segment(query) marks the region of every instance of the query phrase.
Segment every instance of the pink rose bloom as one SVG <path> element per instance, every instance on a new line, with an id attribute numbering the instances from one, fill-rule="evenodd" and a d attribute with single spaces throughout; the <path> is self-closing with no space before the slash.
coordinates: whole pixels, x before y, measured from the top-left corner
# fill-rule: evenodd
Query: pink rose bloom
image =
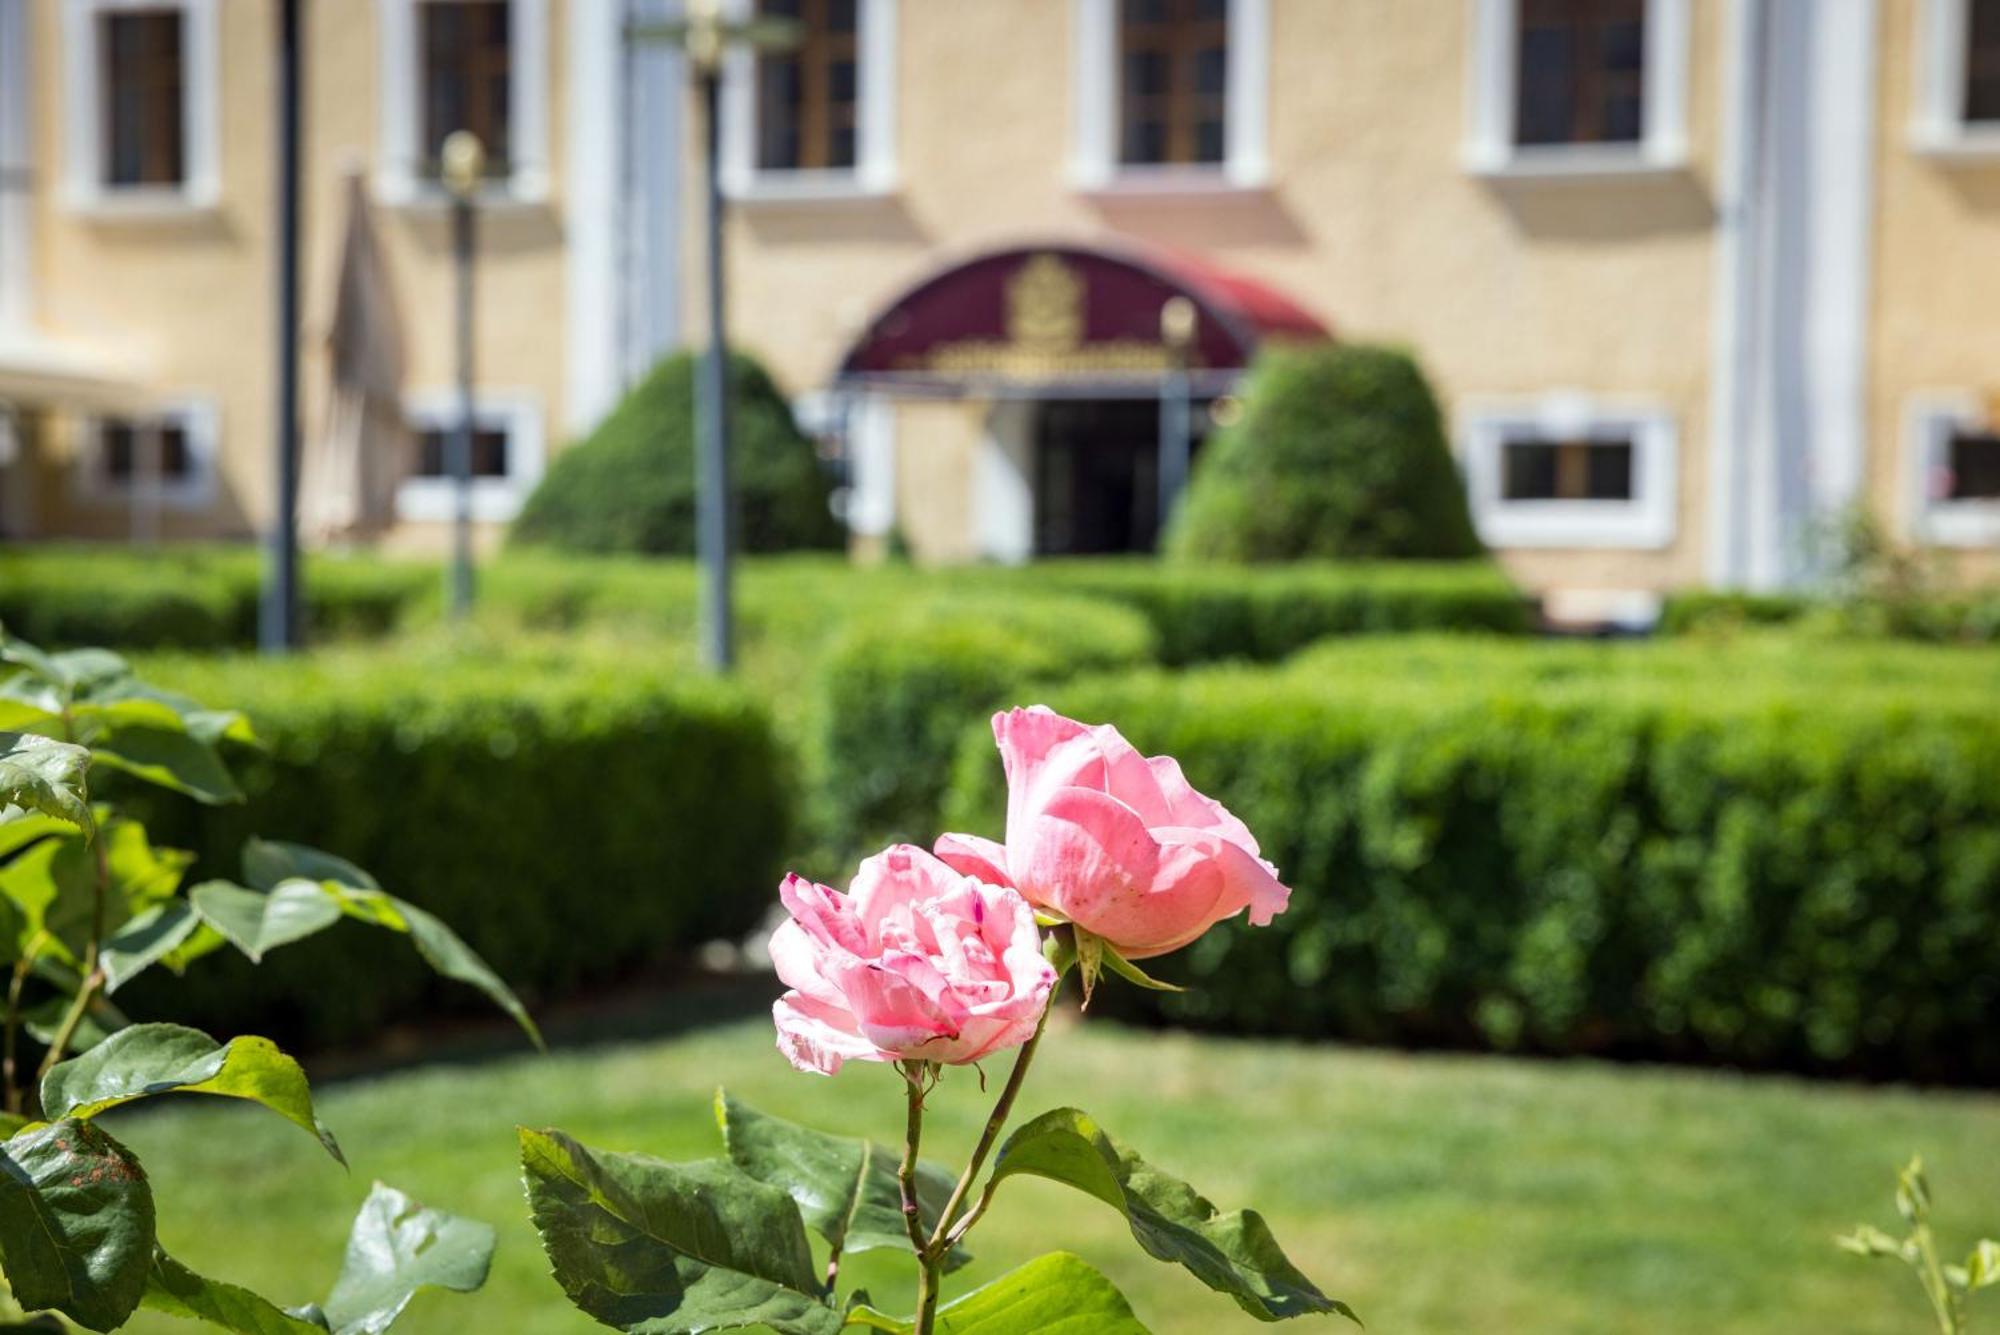
<path id="1" fill-rule="evenodd" d="M 773 1005 L 779 1048 L 796 1068 L 832 1075 L 848 1060 L 923 1060 L 964 1065 L 1031 1038 L 1056 977 L 1043 955 L 1033 911 L 1018 893 L 959 873 L 921 848 L 898 844 L 862 862 L 846 895 L 790 874 L 779 891 L 791 918 L 774 932 L 769 949 L 780 979 L 791 989 Z"/>
<path id="2" fill-rule="evenodd" d="M 1141 756 L 1111 725 L 1086 726 L 1039 706 L 995 715 L 993 725 L 1009 786 L 1005 845 L 971 835 L 947 834 L 936 843 L 936 855 L 955 868 L 989 883 L 1014 886 L 1029 901 L 1102 938 L 1128 958 L 1147 958 L 1182 948 L 1220 921 L 1247 910 L 1252 925 L 1263 926 L 1285 909 L 1290 894 L 1242 821 L 1190 786 L 1174 758 Z"/>

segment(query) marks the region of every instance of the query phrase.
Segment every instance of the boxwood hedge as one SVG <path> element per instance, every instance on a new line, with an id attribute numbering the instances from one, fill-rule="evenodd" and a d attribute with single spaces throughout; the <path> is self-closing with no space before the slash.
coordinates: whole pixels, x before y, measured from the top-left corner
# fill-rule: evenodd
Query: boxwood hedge
<path id="1" fill-rule="evenodd" d="M 1443 640 L 1343 643 L 1270 671 L 1237 668 L 1090 678 L 1050 692 L 1050 703 L 1088 721 L 1115 721 L 1144 751 L 1176 754 L 1192 779 L 1246 818 L 1295 891 L 1290 910 L 1265 930 L 1231 924 L 1149 970 L 1198 987 L 1163 999 L 1114 990 L 1109 1003 L 1216 1028 L 1371 1040 L 1661 1056 L 1956 1080 L 2000 1079 L 2000 800 L 2000 659 L 1983 651 L 1815 644 L 1809 666 L 1792 640 L 1681 646 L 1527 645 Z M 990 737 L 976 726 L 963 738 L 945 825 L 997 835 L 1003 791 Z"/>
<path id="2" fill-rule="evenodd" d="M 247 805 L 208 809 L 162 800 L 148 816 L 156 841 L 197 852 L 193 877 L 235 874 L 242 840 L 252 831 L 337 851 L 373 872 L 388 889 L 439 914 L 528 998 L 552 996 L 638 968 L 673 963 L 705 940 L 746 933 L 769 905 L 794 815 L 790 772 L 761 709 L 742 692 L 634 655 L 488 654 L 470 651 L 332 652 L 298 661 L 161 659 L 143 664 L 148 677 L 205 702 L 245 707 L 268 747 L 240 757 Z M 421 1002 L 436 1008 L 463 1002 L 399 952 L 384 952 L 363 933 L 332 932 L 288 950 L 282 968 L 257 970 L 217 955 L 136 1004 L 137 1011 L 226 1031 L 254 1021 L 258 1031 L 316 1044 L 352 1038 Z"/>

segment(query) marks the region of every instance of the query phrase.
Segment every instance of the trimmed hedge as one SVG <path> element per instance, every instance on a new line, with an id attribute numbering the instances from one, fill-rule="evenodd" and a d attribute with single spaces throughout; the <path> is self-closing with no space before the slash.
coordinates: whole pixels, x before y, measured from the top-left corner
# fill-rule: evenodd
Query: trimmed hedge
<path id="1" fill-rule="evenodd" d="M 222 649 L 255 645 L 261 589 L 261 554 L 252 547 L 174 546 L 151 552 L 133 548 L 60 545 L 13 550 L 0 557 L 0 623 L 22 638 L 52 646 L 110 645 L 128 649 Z M 439 578 L 436 566 L 363 557 L 311 556 L 304 563 L 304 608 L 309 636 L 318 639 L 380 636 L 396 627 L 410 608 L 435 595 Z"/>
<path id="2" fill-rule="evenodd" d="M 193 878 L 236 874 L 241 843 L 252 832 L 333 850 L 373 872 L 386 888 L 440 915 L 526 997 L 562 995 L 589 981 L 671 961 L 706 940 L 744 934 L 768 907 L 792 823 L 790 771 L 762 711 L 741 692 L 632 655 L 512 655 L 327 653 L 309 660 L 153 661 L 140 665 L 146 677 L 208 703 L 245 707 L 270 750 L 243 756 L 238 768 L 251 799 L 245 806 L 204 809 L 163 797 L 146 813 L 157 842 L 196 851 Z M 462 989 L 436 985 L 422 966 L 364 933 L 334 931 L 291 948 L 261 969 L 217 955 L 151 995 L 143 978 L 132 986 L 134 1011 L 227 1031 L 254 1021 L 257 1031 L 314 1045 L 349 1040 L 419 1006 L 478 1006 Z"/>
<path id="3" fill-rule="evenodd" d="M 1314 562 L 1245 568 L 1197 567 L 1134 561 L 1051 562 L 1032 568 L 1038 585 L 1122 602 L 1144 613 L 1160 636 L 1160 661 L 1172 665 L 1241 658 L 1259 661 L 1277 660 L 1316 640 L 1335 635 L 1434 630 L 1475 630 L 1517 635 L 1532 632 L 1534 621 L 1529 603 L 1496 565 L 1486 562 Z"/>
<path id="4" fill-rule="evenodd" d="M 830 648 L 818 672 L 818 734 L 811 763 L 820 797 L 817 824 L 835 863 L 894 839 L 928 844 L 937 831 L 939 808 L 960 736 L 970 721 L 985 718 L 1011 694 L 1035 683 L 1053 683 L 1084 672 L 1150 662 L 1156 639 L 1144 618 L 1128 608 L 1081 598 L 1010 599 L 971 596 L 917 605 L 859 621 Z"/>
<path id="5" fill-rule="evenodd" d="M 1688 1058 L 1962 1081 L 2000 1079 L 2000 783 L 2000 658 L 1980 651 L 1814 644 L 1809 671 L 1794 640 L 1655 646 L 1347 641 L 1275 671 L 1229 669 L 1088 679 L 1051 692 L 1050 704 L 1085 720 L 1115 722 L 1143 751 L 1177 755 L 1191 779 L 1246 819 L 1295 892 L 1290 911 L 1264 930 L 1230 924 L 1148 970 L 1196 988 L 1163 998 L 1112 988 L 1107 1004 L 1216 1028 L 1387 1041 Z M 1005 793 L 990 737 L 972 727 L 962 741 L 945 827 L 997 834 Z"/>
<path id="6" fill-rule="evenodd" d="M 1751 594 L 1729 591 L 1695 590 L 1671 595 L 1662 609 L 1660 631 L 1669 635 L 1703 634 L 1777 625 L 1795 625 L 1827 636 L 1971 643 L 2000 643 L 2000 588 L 1984 588 L 1900 598 L 1815 596 L 1804 594 Z"/>
<path id="7" fill-rule="evenodd" d="M 1169 526 L 1164 551 L 1181 558 L 1236 561 L 1471 557 L 1482 553 L 1435 395 L 1413 356 L 1399 349 L 1356 344 L 1273 345 L 1258 355 L 1244 389 L 1242 418 L 1216 434 L 1197 461 L 1190 485 Z"/>
<path id="8" fill-rule="evenodd" d="M 661 361 L 586 438 L 561 453 L 526 502 L 509 535 L 512 542 L 596 553 L 688 554 L 694 551 L 696 526 L 695 393 L 698 369 L 695 355 L 683 351 Z M 830 483 L 819 467 L 812 442 L 796 427 L 789 406 L 759 362 L 739 352 L 731 356 L 731 452 L 739 550 L 757 552 L 841 547 L 845 532 L 829 508 Z"/>

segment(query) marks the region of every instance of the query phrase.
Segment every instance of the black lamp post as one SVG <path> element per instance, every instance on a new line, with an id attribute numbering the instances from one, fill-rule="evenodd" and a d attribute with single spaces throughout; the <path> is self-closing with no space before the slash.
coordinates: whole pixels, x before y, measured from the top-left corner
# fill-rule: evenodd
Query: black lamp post
<path id="1" fill-rule="evenodd" d="M 1198 316 L 1192 300 L 1177 294 L 1163 303 L 1160 312 L 1161 339 L 1167 354 L 1167 367 L 1161 381 L 1158 481 L 1158 530 L 1163 539 L 1174 506 L 1185 485 L 1189 471 L 1192 442 L 1192 417 L 1190 364 Z"/>
<path id="2" fill-rule="evenodd" d="M 755 17 L 738 23 L 723 19 L 721 0 L 687 0 L 685 19 L 676 22 L 634 25 L 628 32 L 634 39 L 668 39 L 682 46 L 694 81 L 703 120 L 702 135 L 705 177 L 705 239 L 708 306 L 708 345 L 699 371 L 696 401 L 697 455 L 697 553 L 702 572 L 702 639 L 704 660 L 713 671 L 729 671 L 734 659 L 732 580 L 734 505 L 729 442 L 728 350 L 726 341 L 720 124 L 723 53 L 730 44 L 743 44 L 759 50 L 786 49 L 799 43 L 799 25 L 789 20 Z"/>
<path id="3" fill-rule="evenodd" d="M 278 145 L 276 208 L 278 234 L 276 337 L 278 356 L 275 491 L 276 511 L 270 536 L 259 622 L 259 646 L 264 653 L 283 654 L 296 648 L 300 641 L 297 512 L 299 456 L 299 378 L 300 82 L 301 0 L 279 0 L 278 13 L 276 128 Z"/>
<path id="4" fill-rule="evenodd" d="M 448 606 L 451 619 L 463 620 L 469 613 L 473 599 L 472 505 L 473 451 L 475 424 L 473 326 L 475 223 L 475 196 L 484 175 L 484 150 L 475 134 L 461 129 L 445 137 L 441 152 L 442 180 L 451 197 L 456 309 L 455 338 L 459 419 L 449 437 L 446 468 L 454 483 L 453 555 L 449 573 Z"/>

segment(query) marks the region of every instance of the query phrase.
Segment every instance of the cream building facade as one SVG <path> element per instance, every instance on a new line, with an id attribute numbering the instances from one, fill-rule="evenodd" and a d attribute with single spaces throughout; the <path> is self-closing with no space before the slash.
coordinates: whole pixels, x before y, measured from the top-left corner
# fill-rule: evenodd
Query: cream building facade
<path id="1" fill-rule="evenodd" d="M 899 532 L 926 559 L 1010 559 L 1147 544 L 1157 527 L 1160 386 L 1185 384 L 1203 421 L 1261 337 L 1327 331 L 1411 347 L 1440 389 L 1480 532 L 1528 588 L 1647 591 L 1704 583 L 1775 588 L 1810 576 L 1808 536 L 1829 516 L 1864 505 L 1903 538 L 1947 551 L 1975 574 L 2000 572 L 2000 435 L 2000 3 L 1995 0 L 730 0 L 798 18 L 805 43 L 785 57 L 731 56 L 722 143 L 733 339 L 761 356 L 847 460 L 846 516 L 864 548 Z M 111 420 L 183 405 L 205 480 L 157 517 L 167 534 L 247 534 L 271 514 L 271 0 L 0 0 L 0 401 L 10 402 L 0 514 L 10 536 L 121 535 L 133 530 L 130 489 L 89 485 Z M 409 348 L 406 399 L 414 427 L 438 426 L 449 398 L 449 270 L 443 210 L 419 159 L 439 116 L 425 80 L 460 76 L 433 9 L 503 9 L 512 166 L 483 218 L 478 375 L 505 458 L 483 516 L 504 519 L 545 458 L 699 320 L 699 167 L 674 58 L 626 44 L 623 25 L 663 9 L 613 0 L 308 0 L 307 352 L 328 322 L 344 170 L 365 170 Z M 103 197 L 104 69 L 84 33 L 117 9 L 183 14 L 185 128 L 179 200 Z M 1197 308 L 1192 371 L 1102 353 L 1102 342 L 1160 341 L 1158 310 L 1178 295 Z M 1076 335 L 1033 346 L 1033 294 L 1074 290 Z M 416 478 L 398 511 L 407 540 L 434 515 Z M 308 432 L 324 411 L 326 374 L 309 366 Z M 968 371 L 966 345 L 1013 347 Z"/>

